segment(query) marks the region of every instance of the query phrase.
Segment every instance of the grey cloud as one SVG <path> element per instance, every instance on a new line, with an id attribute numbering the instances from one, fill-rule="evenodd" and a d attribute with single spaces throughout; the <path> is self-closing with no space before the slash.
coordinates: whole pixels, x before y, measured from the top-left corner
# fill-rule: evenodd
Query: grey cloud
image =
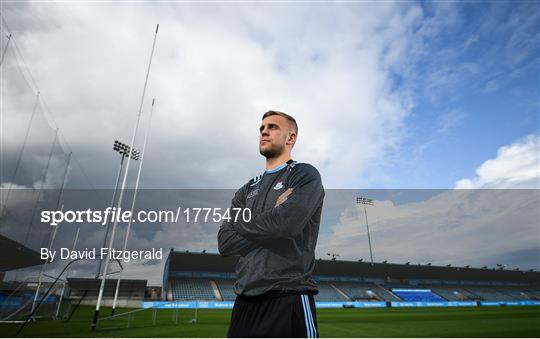
<path id="1" fill-rule="evenodd" d="M 423 201 L 396 205 L 389 200 L 375 201 L 375 206 L 367 207 L 375 261 L 408 262 L 461 265 L 471 264 L 481 266 L 493 264 L 493 259 L 521 249 L 540 249 L 539 219 L 538 212 L 538 190 L 461 190 L 445 191 Z M 340 253 L 342 257 L 352 259 L 369 258 L 369 252 L 363 210 L 349 207 L 341 212 L 338 222 L 330 227 L 331 232 L 321 237 L 318 253 L 322 256 L 328 251 Z M 538 263 L 527 259 L 519 267 L 539 269 Z M 414 191 L 403 191 L 407 194 L 414 195 Z M 512 260 L 516 262 L 515 255 Z M 535 265 L 526 267 L 522 265 Z"/>
<path id="2" fill-rule="evenodd" d="M 268 4 L 258 6 L 242 4 L 209 7 L 186 4 L 163 4 L 152 6 L 145 4 L 32 4 L 26 4 L 23 12 L 17 4 L 6 5 L 5 17 L 10 22 L 18 22 L 12 29 L 22 52 L 58 125 L 93 184 L 99 187 L 111 187 L 118 162 L 110 150 L 113 139 L 129 142 L 139 100 L 154 27 L 157 22 L 161 24 L 143 119 L 143 128 L 149 108 L 149 99 L 155 96 L 157 101 L 142 182 L 143 187 L 236 187 L 262 169 L 264 160 L 257 153 L 257 129 L 261 114 L 270 107 L 290 112 L 300 121 L 300 138 L 293 156 L 299 160 L 313 163 L 319 167 L 328 187 L 356 185 L 357 173 L 363 171 L 369 160 L 380 157 L 400 143 L 402 123 L 408 112 L 407 97 L 391 84 L 390 74 L 381 66 L 387 54 L 392 54 L 394 64 L 401 61 L 412 33 L 407 27 L 418 22 L 422 15 L 410 15 L 416 6 L 319 4 L 312 6 Z M 14 110 L 9 113 L 14 125 L 24 129 L 28 112 L 20 107 L 32 101 L 27 97 L 14 101 Z M 353 139 L 367 145 L 361 153 L 348 147 Z M 72 187 L 89 187 L 88 183 L 69 180 Z M 16 149 L 21 140 L 14 137 L 10 147 Z M 331 149 L 340 149 L 347 154 L 335 154 Z M 81 172 L 74 164 L 70 173 Z M 142 131 L 135 145 L 140 147 Z M 88 180 L 78 173 L 78 180 Z"/>
<path id="3" fill-rule="evenodd" d="M 531 267 L 531 268 L 540 267 L 540 247 L 532 247 L 524 249 L 513 250 L 494 256 L 487 264 L 494 267 L 496 264 L 506 265 L 508 269 L 512 269 L 519 268 L 522 270 Z M 540 234 L 537 235 L 540 237 Z"/>
<path id="4" fill-rule="evenodd" d="M 161 23 L 140 133 L 135 146 L 140 148 L 151 96 L 158 98 L 140 184 L 146 188 L 237 188 L 263 169 L 264 163 L 257 150 L 257 130 L 261 114 L 270 107 L 292 113 L 300 123 L 299 141 L 293 154 L 296 160 L 311 162 L 319 168 L 327 188 L 363 186 L 362 173 L 384 169 L 404 138 L 404 122 L 413 104 L 419 78 L 413 66 L 428 50 L 429 39 L 459 23 L 456 8 L 446 3 L 434 3 L 434 13 L 414 4 L 393 3 L 317 4 L 306 6 L 298 4 L 233 4 L 209 6 L 194 4 L 170 4 L 8 3 L 3 12 L 48 106 L 70 147 L 64 144 L 64 154 L 73 149 L 76 159 L 70 166 L 69 187 L 89 187 L 88 180 L 98 187 L 113 187 L 119 159 L 111 150 L 113 140 L 130 141 L 155 25 Z M 373 221 L 373 235 L 376 259 L 464 264 L 489 262 L 489 256 L 538 246 L 530 219 L 533 211 L 521 208 L 490 224 L 476 219 L 475 215 L 489 216 L 496 206 L 464 196 L 458 205 L 443 192 L 420 199 L 396 192 L 396 197 L 379 199 L 383 208 Z M 317 255 L 324 256 L 326 251 L 341 252 L 344 258 L 368 257 L 361 213 L 351 203 L 354 192 L 328 200 Z M 9 75 L 2 85 L 9 93 L 3 115 L 2 156 L 4 173 L 12 173 L 35 96 L 20 74 L 12 54 L 4 66 Z M 179 224 L 134 225 L 130 246 L 141 248 L 155 245 L 194 250 L 216 250 L 216 225 Z M 39 182 L 52 140 L 54 123 L 47 120 L 47 111 L 42 106 L 15 184 L 31 187 Z M 80 246 L 100 246 L 105 230 L 89 224 L 81 227 Z M 70 200 L 71 207 L 107 206 L 111 191 L 105 191 L 80 204 Z M 162 263 L 134 263 L 128 271 L 159 276 Z M 72 244 L 76 229 L 71 225 L 60 226 L 56 246 Z M 439 89 L 453 86 L 440 77 L 449 71 L 444 67 L 427 82 Z M 505 224 L 524 221 L 514 239 L 506 239 Z M 229 193 L 208 202 L 227 206 L 233 193 Z M 444 50 L 431 59 L 451 60 L 453 55 Z M 137 163 L 132 163 L 128 186 L 133 187 Z M 474 64 L 459 67 L 461 73 L 475 72 Z M 77 273 L 92 272 L 91 264 L 82 264 Z M 395 86 L 395 76 L 403 77 L 405 86 Z M 3 173 L 3 187 L 11 179 Z M 121 247 L 122 225 L 116 245 Z M 41 243 L 48 234 L 34 236 Z M 58 178 L 60 166 L 51 172 Z M 494 248 L 482 247 L 489 240 Z"/>

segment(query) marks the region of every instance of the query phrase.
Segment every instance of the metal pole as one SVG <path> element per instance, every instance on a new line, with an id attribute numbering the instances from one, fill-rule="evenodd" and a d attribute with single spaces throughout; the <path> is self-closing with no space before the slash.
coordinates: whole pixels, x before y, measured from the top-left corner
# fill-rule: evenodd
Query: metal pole
<path id="1" fill-rule="evenodd" d="M 63 283 L 63 284 L 61 293 L 58 305 L 55 316 L 56 320 L 58 317 L 59 312 L 61 305 L 62 299 L 64 294 L 65 286 L 66 282 Z"/>
<path id="2" fill-rule="evenodd" d="M 9 34 L 8 39 L 8 41 L 2 54 L 1 60 L 0 61 L 0 65 L 2 65 L 5 56 L 8 48 L 11 41 L 12 34 Z"/>
<path id="3" fill-rule="evenodd" d="M 126 184 L 127 178 L 133 147 L 139 124 L 147 86 L 153 55 L 154 53 L 156 40 L 159 27 L 159 23 L 156 28 L 149 62 L 142 94 L 139 110 L 130 145 L 130 153 L 127 162 L 122 185 L 117 205 L 120 208 L 122 204 L 123 195 Z M 104 271 L 102 276 L 100 288 L 93 320 L 91 326 L 92 330 L 96 330 L 100 306 L 104 288 L 110 256 L 108 254 L 105 263 Z M 112 229 L 109 249 L 112 248 L 116 227 L 118 223 L 118 219 L 116 217 Z"/>
<path id="4" fill-rule="evenodd" d="M 38 278 L 38 283 L 36 291 L 32 305 L 31 311 L 34 311 L 35 303 L 36 303 L 39 292 L 41 285 L 42 277 L 43 273 L 48 263 L 47 261 L 40 266 L 40 270 Z M 50 249 L 52 247 L 52 243 L 54 239 L 58 225 L 57 226 L 56 224 L 55 229 L 50 237 L 49 244 L 48 248 Z M 61 211 L 62 209 L 63 211 L 63 205 L 62 207 Z"/>
<path id="5" fill-rule="evenodd" d="M 116 197 L 119 183 L 123 167 L 124 159 L 126 155 L 121 153 L 121 159 L 114 190 L 113 195 L 111 202 L 111 206 L 112 208 L 115 204 Z M 106 245 L 110 227 L 110 218 L 107 222 L 106 231 L 102 247 L 104 248 Z M 96 278 L 98 278 L 100 274 L 103 259 L 102 257 L 99 261 L 98 259 L 98 264 L 96 274 Z"/>
<path id="6" fill-rule="evenodd" d="M 75 250 L 76 248 L 77 243 L 79 235 L 80 230 L 80 226 L 77 230 L 73 245 L 72 250 Z"/>
<path id="7" fill-rule="evenodd" d="M 80 229 L 80 227 L 78 227 L 76 233 L 73 244 L 72 249 L 73 251 L 76 250 L 76 247 L 79 235 Z M 67 273 L 66 274 L 66 281 L 69 275 L 69 272 Z"/>
<path id="8" fill-rule="evenodd" d="M 149 133 L 155 100 L 155 97 L 152 101 L 151 112 L 150 110 L 149 121 L 146 130 L 142 149 L 135 187 L 134 194 L 130 211 L 132 216 L 134 211 L 137 195 L 141 172 Z M 119 292 L 120 282 L 122 278 L 123 270 L 119 274 L 117 281 L 113 302 L 112 310 L 111 311 L 111 315 L 114 315 L 118 296 Z M 127 248 L 127 245 L 131 227 L 133 218 L 130 218 L 127 228 L 125 237 L 124 241 L 123 252 L 125 252 Z"/>
<path id="9" fill-rule="evenodd" d="M 67 264 L 57 277 L 51 286 L 40 300 L 36 309 L 33 310 L 28 316 L 22 325 L 18 330 L 15 336 L 18 336 L 20 333 L 24 328 L 28 322 L 33 316 L 37 309 L 41 305 L 43 301 L 49 293 L 60 277 L 72 263 L 76 262 L 82 259 L 78 258 L 71 261 Z"/>
<path id="10" fill-rule="evenodd" d="M 57 201 L 57 205 L 56 208 L 58 209 L 61 199 L 63 195 L 65 184 L 70 163 L 72 154 L 72 152 L 71 151 L 68 155 L 68 159 L 66 165 L 63 176 L 63 178 L 59 194 Z"/>
<path id="11" fill-rule="evenodd" d="M 56 205 L 56 211 L 60 207 L 60 203 L 62 198 L 68 171 L 69 166 L 71 158 L 72 152 L 70 152 L 68 156 L 68 161 L 65 168 L 62 182 Z M 49 245 L 49 249 L 52 248 L 52 245 L 54 241 L 59 225 L 55 225 L 51 236 L 50 237 Z M 64 208 L 64 205 L 62 205 L 60 209 L 62 212 Z"/>
<path id="12" fill-rule="evenodd" d="M 25 238 L 25 244 L 26 246 L 26 241 L 30 231 L 39 200 L 44 184 L 48 170 L 50 165 L 50 161 L 55 147 L 58 135 L 58 128 L 56 131 L 54 140 L 52 145 L 47 164 L 41 184 L 40 190 L 38 194 L 30 222 L 29 226 L 28 231 Z M 41 265 L 38 279 L 38 283 L 31 310 L 33 312 L 36 303 L 40 288 L 41 284 L 42 274 L 47 264 L 47 261 Z M 49 249 L 52 242 L 52 236 L 49 242 Z"/>
<path id="13" fill-rule="evenodd" d="M 368 224 L 367 211 L 364 203 L 363 205 L 365 213 L 366 225 L 367 229 L 368 239 L 370 254 L 371 263 L 373 263 L 373 258 L 371 242 L 370 235 L 369 226 Z"/>
<path id="14" fill-rule="evenodd" d="M 17 161 L 14 171 L 6 196 L 3 206 L 2 211 L 0 215 L 4 215 L 6 208 L 7 203 L 15 180 L 18 169 L 20 165 L 22 156 L 24 152 L 28 138 L 31 126 L 37 110 L 39 99 L 40 92 L 38 91 L 36 95 L 35 103 L 34 104 L 31 117 L 26 130 L 25 136 Z"/>
<path id="15" fill-rule="evenodd" d="M 58 197 L 56 207 L 56 211 L 60 207 L 60 203 L 62 198 L 65 185 L 65 183 L 70 162 L 72 153 L 70 152 L 68 156 L 68 161 L 66 165 L 60 190 Z M 50 235 L 49 249 L 52 248 L 52 247 L 59 225 L 55 225 L 51 237 Z M 60 209 L 62 212 L 64 208 L 64 205 L 62 205 Z"/>
<path id="16" fill-rule="evenodd" d="M 28 238 L 33 221 L 41 195 L 50 165 L 50 162 L 53 155 L 58 136 L 58 130 L 57 128 L 55 135 L 47 163 L 41 182 L 40 188 L 34 206 L 29 225 L 28 230 L 25 236 L 24 242 L 23 244 L 27 246 L 26 242 Z"/>
<path id="17" fill-rule="evenodd" d="M 85 290 L 82 297 L 80 298 L 75 307 L 70 313 L 67 320 L 68 321 L 72 318 L 73 314 L 74 314 L 80 305 L 82 301 L 86 296 L 88 292 L 88 290 Z"/>

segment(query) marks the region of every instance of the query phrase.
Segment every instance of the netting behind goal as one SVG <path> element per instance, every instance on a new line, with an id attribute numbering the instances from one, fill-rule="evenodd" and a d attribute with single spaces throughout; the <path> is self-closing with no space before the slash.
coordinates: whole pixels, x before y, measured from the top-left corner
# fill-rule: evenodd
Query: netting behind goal
<path id="1" fill-rule="evenodd" d="M 0 290 L 0 322 L 23 322 L 33 313 L 32 318 L 35 319 L 43 318 L 48 319 L 64 319 L 68 317 L 71 307 L 71 302 L 66 297 L 68 294 L 68 287 L 66 281 L 57 281 L 56 283 L 32 278 L 12 286 L 8 289 Z M 4 284 L 3 288 L 9 287 Z"/>
<path id="2" fill-rule="evenodd" d="M 176 325 L 184 323 L 195 324 L 197 323 L 198 309 L 188 309 L 169 307 L 174 305 L 162 305 L 158 307 L 152 307 L 136 309 L 118 309 L 115 315 L 102 317 L 98 319 L 97 328 L 99 330 L 108 330 L 124 328 L 143 327 L 162 325 Z"/>

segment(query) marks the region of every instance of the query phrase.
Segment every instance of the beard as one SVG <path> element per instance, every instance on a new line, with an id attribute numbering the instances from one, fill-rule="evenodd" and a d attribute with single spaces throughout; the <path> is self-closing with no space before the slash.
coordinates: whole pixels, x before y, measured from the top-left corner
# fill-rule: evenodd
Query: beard
<path id="1" fill-rule="evenodd" d="M 260 154 L 264 156 L 264 157 L 268 159 L 271 158 L 275 158 L 281 155 L 286 147 L 283 145 L 278 145 L 272 144 L 267 147 L 263 149 L 262 147 L 259 148 Z"/>

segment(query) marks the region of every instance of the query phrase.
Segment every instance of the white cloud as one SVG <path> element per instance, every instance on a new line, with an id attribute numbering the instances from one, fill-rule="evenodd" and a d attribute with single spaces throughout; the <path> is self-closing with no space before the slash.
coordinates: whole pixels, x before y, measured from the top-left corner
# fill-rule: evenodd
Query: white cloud
<path id="1" fill-rule="evenodd" d="M 261 114 L 268 109 L 278 109 L 294 114 L 300 125 L 299 141 L 293 154 L 295 159 L 315 164 L 322 173 L 326 187 L 353 187 L 361 185 L 359 174 L 400 144 L 403 137 L 403 123 L 411 107 L 408 89 L 394 87 L 392 72 L 407 73 L 412 59 L 409 55 L 424 33 L 414 33 L 414 28 L 421 24 L 423 13 L 419 6 L 386 3 L 375 6 L 364 4 L 233 4 L 206 6 L 187 4 L 26 3 L 23 10 L 16 4 L 6 5 L 5 17 L 9 21 L 18 45 L 61 129 L 92 179 L 101 187 L 113 184 L 116 160 L 109 147 L 116 138 L 129 142 L 139 100 L 155 24 L 159 22 L 160 27 L 148 94 L 158 98 L 142 181 L 144 187 L 237 187 L 262 169 L 264 163 L 257 151 L 257 130 Z M 17 132 L 26 123 L 31 96 L 27 95 L 14 103 L 15 108 L 3 119 Z M 6 135 L 7 145 L 18 145 L 18 133 Z"/>
<path id="2" fill-rule="evenodd" d="M 454 187 L 458 189 L 485 188 L 540 188 L 540 139 L 538 135 L 530 135 L 525 138 L 515 143 L 501 147 L 497 152 L 496 158 L 485 161 L 476 171 L 476 176 L 472 178 L 466 178 L 458 180 Z"/>
<path id="3" fill-rule="evenodd" d="M 478 267 L 486 265 L 493 266 L 498 262 L 523 268 L 540 268 L 539 259 L 518 257 L 515 254 L 522 251 L 540 254 L 539 217 L 537 207 L 540 201 L 536 190 L 449 190 L 437 194 L 426 200 L 398 205 L 389 200 L 375 201 L 373 206 L 367 206 L 375 262 L 386 261 L 402 263 L 409 261 L 415 263 L 443 265 L 450 264 L 463 266 L 468 264 Z M 357 207 L 353 209 L 344 209 L 340 215 L 339 222 L 330 227 L 331 233 L 320 238 L 317 250 L 318 256 L 324 257 L 326 252 L 336 252 L 346 259 L 360 259 L 369 260 L 369 250 L 363 209 Z M 415 190 L 406 190 L 399 192 L 411 198 L 415 196 Z"/>
<path id="4" fill-rule="evenodd" d="M 380 172 L 389 161 L 388 151 L 398 148 L 404 137 L 404 122 L 414 104 L 411 93 L 415 88 L 395 85 L 394 75 L 402 76 L 403 84 L 414 87 L 414 62 L 426 52 L 425 38 L 436 38 L 440 32 L 458 21 L 457 11 L 452 3 L 435 3 L 435 15 L 428 17 L 420 5 L 408 3 L 323 3 L 309 4 L 287 3 L 244 4 L 142 3 L 5 3 L 3 13 L 47 103 L 85 170 L 99 187 L 112 187 L 118 159 L 111 149 L 113 140 L 129 141 L 137 110 L 155 25 L 159 21 L 160 29 L 148 91 L 157 101 L 141 182 L 142 186 L 151 188 L 208 187 L 223 188 L 238 187 L 263 168 L 263 160 L 257 153 L 257 130 L 261 114 L 269 108 L 292 113 L 300 123 L 299 140 L 293 155 L 296 160 L 311 162 L 320 169 L 326 188 L 364 186 L 362 175 L 365 171 Z M 490 249 L 479 247 L 479 238 L 487 244 L 502 243 L 507 234 L 507 225 L 518 219 L 482 220 L 469 210 L 470 220 L 462 220 L 459 213 L 464 207 L 445 196 L 420 204 L 395 205 L 389 201 L 377 202 L 374 208 L 373 239 L 376 259 L 432 261 L 457 263 L 471 257 L 481 260 L 500 251 L 535 246 L 529 229 L 516 233 L 516 241 Z M 4 111 L 2 115 L 2 155 L 18 152 L 35 96 L 24 84 L 13 56 L 9 53 L 3 68 Z M 538 141 L 535 137 L 536 158 L 529 147 L 511 146 L 495 159 L 482 165 L 475 178 L 459 181 L 455 187 L 490 187 L 507 183 L 514 187 L 532 178 L 538 182 Z M 142 247 L 158 243 L 163 246 L 199 250 L 216 246 L 215 231 L 197 226 L 191 228 L 166 225 L 150 238 L 134 230 L 130 244 Z M 339 248 L 344 258 L 354 257 L 366 234 L 358 223 L 358 210 L 344 212 L 340 223 L 332 227 L 332 236 L 323 238 L 319 245 L 322 250 Z M 423 84 L 437 95 L 463 83 L 459 74 L 476 74 L 479 64 L 465 63 L 458 67 L 442 58 L 446 66 L 426 79 L 417 78 L 416 84 Z M 52 132 L 40 110 L 40 122 L 32 132 L 30 146 L 42 150 L 25 165 L 35 164 L 37 174 L 28 183 L 29 188 L 38 181 L 52 141 Z M 450 111 L 440 121 L 443 130 L 457 127 L 463 118 L 457 111 Z M 461 247 L 449 247 L 449 239 L 460 239 Z M 96 231 L 88 243 L 101 243 Z"/>

